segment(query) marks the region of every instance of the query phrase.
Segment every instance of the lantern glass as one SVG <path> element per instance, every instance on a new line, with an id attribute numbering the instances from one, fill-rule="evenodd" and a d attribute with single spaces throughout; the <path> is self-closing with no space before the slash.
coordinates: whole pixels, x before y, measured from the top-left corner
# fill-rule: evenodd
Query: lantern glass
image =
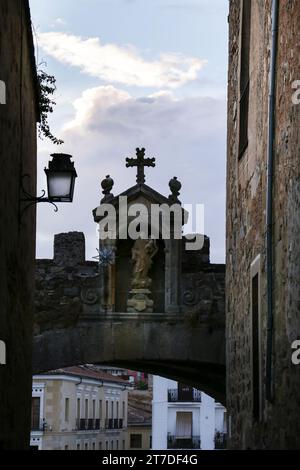
<path id="1" fill-rule="evenodd" d="M 48 193 L 49 199 L 56 201 L 63 202 L 72 202 L 73 197 L 74 181 L 74 174 L 70 172 L 48 172 Z"/>

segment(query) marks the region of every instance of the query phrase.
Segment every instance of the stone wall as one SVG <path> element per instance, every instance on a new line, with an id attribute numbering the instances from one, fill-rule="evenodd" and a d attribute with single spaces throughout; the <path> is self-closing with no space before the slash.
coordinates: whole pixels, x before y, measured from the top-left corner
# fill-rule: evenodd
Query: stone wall
<path id="1" fill-rule="evenodd" d="M 299 290 L 300 258 L 299 225 L 300 221 L 300 208 L 299 201 L 300 107 L 292 104 L 292 82 L 300 79 L 300 4 L 297 0 L 280 1 L 277 74 L 275 160 L 274 173 L 274 336 L 273 352 L 274 404 L 265 401 L 266 325 L 266 180 L 268 125 L 268 86 L 270 63 L 271 29 L 271 0 L 252 0 L 252 29 L 250 59 L 250 85 L 249 140 L 248 148 L 242 158 L 238 159 L 239 101 L 240 16 L 240 0 L 231 0 L 229 21 L 230 29 L 229 43 L 228 110 L 227 220 L 227 275 L 226 283 L 227 299 L 226 303 L 227 333 L 227 404 L 231 425 L 231 448 L 300 448 L 300 368 L 291 364 L 291 343 L 300 336 Z M 262 414 L 259 420 L 253 420 L 252 403 L 252 371 L 251 364 L 252 344 L 250 265 L 260 254 L 260 307 L 262 406 Z"/>
<path id="2" fill-rule="evenodd" d="M 97 261 L 83 261 L 85 250 L 84 234 L 74 232 L 55 236 L 53 260 L 36 260 L 36 282 L 34 332 L 34 372 L 38 373 L 57 368 L 87 363 L 100 363 L 115 364 L 129 368 L 169 376 L 184 382 L 190 381 L 225 403 L 225 266 L 209 264 L 209 241 L 207 237 L 203 250 L 193 256 L 193 263 L 189 252 L 183 253 L 183 259 L 181 301 L 181 311 L 174 314 L 163 312 L 143 313 L 113 312 L 101 310 L 101 278 Z"/>
<path id="3" fill-rule="evenodd" d="M 35 334 L 61 327 L 75 326 L 81 320 L 97 316 L 101 313 L 100 307 L 101 285 L 98 262 L 85 260 L 85 238 L 83 233 L 77 232 L 71 232 L 55 235 L 54 242 L 54 260 L 36 259 L 35 325 L 34 330 Z M 182 244 L 183 253 L 182 260 L 181 291 L 180 295 L 182 315 L 196 322 L 208 322 L 223 329 L 225 324 L 224 312 L 225 308 L 225 265 L 209 264 L 209 240 L 206 236 L 204 248 L 198 252 L 184 251 L 185 239 Z"/>
<path id="4" fill-rule="evenodd" d="M 85 261 L 85 238 L 83 233 L 77 232 L 56 235 L 54 241 L 54 260 L 44 260 L 40 259 L 36 260 L 36 281 L 34 335 L 57 328 L 66 328 L 75 326 L 84 318 L 99 314 L 100 289 L 99 282 L 99 270 L 97 261 Z"/>
<path id="5" fill-rule="evenodd" d="M 16 0 L 0 0 L 0 79 L 6 83 L 6 105 L 0 105 L 0 151 L 1 171 L 0 198 L 0 224 L 1 228 L 0 247 L 0 339 L 5 341 L 7 350 L 7 364 L 0 367 L 0 448 L 11 449 L 21 449 L 29 446 L 31 397 L 32 327 L 35 244 L 35 208 L 27 210 L 20 225 L 20 198 L 21 174 L 31 175 L 24 183 L 28 191 L 35 195 L 36 181 L 36 122 L 38 118 L 37 109 L 36 79 L 28 2 Z"/>

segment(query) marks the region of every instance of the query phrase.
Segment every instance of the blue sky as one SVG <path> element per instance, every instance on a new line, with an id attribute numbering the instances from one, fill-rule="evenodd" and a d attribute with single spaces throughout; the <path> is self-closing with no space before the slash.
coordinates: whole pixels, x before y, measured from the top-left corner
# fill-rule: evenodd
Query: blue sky
<path id="1" fill-rule="evenodd" d="M 101 198 L 100 183 L 105 174 L 111 174 L 115 181 L 115 194 L 136 183 L 134 171 L 125 169 L 125 156 L 133 156 L 135 147 L 145 146 L 149 155 L 157 157 L 157 167 L 147 171 L 147 183 L 164 194 L 169 195 L 168 180 L 176 175 L 183 183 L 181 197 L 182 203 L 205 203 L 205 232 L 211 239 L 211 257 L 213 262 L 223 262 L 225 247 L 225 179 L 226 155 L 227 28 L 228 0 L 75 0 L 30 0 L 32 18 L 36 36 L 36 52 L 38 63 L 45 62 L 47 72 L 57 77 L 57 106 L 51 120 L 51 126 L 56 135 L 66 142 L 60 149 L 45 141 L 39 141 L 39 190 L 45 187 L 44 169 L 51 153 L 61 151 L 72 154 L 79 174 L 75 190 L 75 202 L 71 205 L 60 205 L 58 214 L 53 214 L 51 206 L 38 207 L 37 257 L 52 257 L 53 234 L 71 230 L 85 231 L 88 259 L 96 254 L 97 241 L 95 225 L 91 216 L 92 209 L 97 206 Z"/>

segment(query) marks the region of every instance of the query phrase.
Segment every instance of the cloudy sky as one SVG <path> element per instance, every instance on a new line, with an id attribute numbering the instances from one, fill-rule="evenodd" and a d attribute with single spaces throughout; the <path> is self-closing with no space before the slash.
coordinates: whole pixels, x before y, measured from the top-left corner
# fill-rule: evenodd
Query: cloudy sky
<path id="1" fill-rule="evenodd" d="M 37 258 L 51 258 L 53 254 L 53 238 L 55 233 L 71 231 L 85 232 L 88 260 L 96 255 L 97 239 L 92 213 L 102 197 L 100 182 L 109 173 L 115 181 L 114 195 L 135 184 L 135 169 L 125 169 L 125 157 L 134 156 L 136 147 L 145 147 L 148 156 L 157 158 L 156 168 L 146 170 L 148 184 L 167 196 L 169 192 L 168 183 L 173 176 L 178 176 L 183 185 L 181 199 L 184 204 L 205 204 L 205 232 L 211 239 L 211 261 L 224 263 L 225 238 L 226 103 L 227 61 L 227 18 L 228 0 L 51 0 L 30 0 L 35 34 L 37 63 L 48 73 L 55 75 L 57 82 L 56 107 L 50 121 L 53 133 L 66 142 L 60 148 L 45 140 L 39 142 L 38 175 L 39 192 L 45 187 L 46 179 L 43 170 L 49 159 L 50 154 L 58 151 L 73 154 L 78 175 L 73 204 L 61 204 L 56 215 L 50 205 L 39 205 L 38 213 Z"/>

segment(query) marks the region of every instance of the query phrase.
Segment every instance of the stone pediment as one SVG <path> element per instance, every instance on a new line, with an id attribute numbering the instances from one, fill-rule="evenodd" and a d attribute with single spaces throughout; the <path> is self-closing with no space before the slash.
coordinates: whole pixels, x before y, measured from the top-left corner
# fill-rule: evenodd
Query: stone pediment
<path id="1" fill-rule="evenodd" d="M 119 206 L 120 198 L 126 197 L 128 206 L 129 207 L 133 204 L 143 204 L 149 210 L 151 209 L 151 205 L 155 204 L 160 205 L 165 204 L 171 207 L 174 203 L 170 199 L 164 196 L 152 188 L 145 184 L 136 184 L 136 185 L 119 194 L 120 195 L 112 197 L 108 200 L 102 200 L 100 204 L 109 204 L 115 207 L 117 214 L 119 210 Z M 93 212 L 95 222 L 99 222 L 100 218 L 97 215 L 97 207 Z"/>
<path id="2" fill-rule="evenodd" d="M 172 205 L 172 202 L 166 197 L 152 188 L 145 184 L 136 184 L 136 185 L 123 192 L 118 196 L 114 198 L 111 202 L 113 204 L 117 204 L 119 196 L 127 197 L 129 203 L 134 202 L 141 200 L 156 204 L 165 204 Z"/>
<path id="3" fill-rule="evenodd" d="M 145 184 L 137 184 L 121 193 L 117 196 L 110 195 L 109 199 L 106 197 L 101 201 L 100 205 L 105 204 L 109 204 L 113 206 L 118 214 L 119 208 L 120 198 L 127 198 L 127 204 L 129 208 L 133 204 L 142 204 L 150 211 L 152 205 L 166 205 L 170 207 L 176 204 L 181 204 L 179 200 L 174 200 L 172 196 L 167 197 L 163 195 L 149 186 Z M 101 219 L 97 214 L 97 207 L 93 211 L 94 220 L 97 224 Z M 188 216 L 188 212 L 182 208 L 183 223 L 186 223 Z"/>

